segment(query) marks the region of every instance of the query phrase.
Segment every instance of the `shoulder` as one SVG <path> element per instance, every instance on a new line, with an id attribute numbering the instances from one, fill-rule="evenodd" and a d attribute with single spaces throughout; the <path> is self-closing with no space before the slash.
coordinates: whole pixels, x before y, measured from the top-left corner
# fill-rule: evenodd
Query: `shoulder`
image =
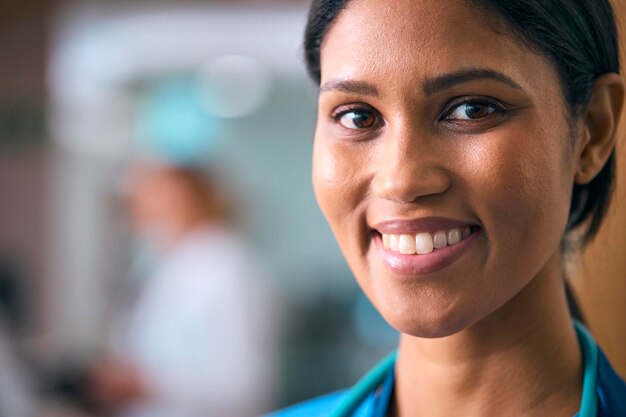
<path id="1" fill-rule="evenodd" d="M 270 414 L 263 417 L 328 417 L 340 402 L 345 392 L 346 391 L 339 391 L 309 400 L 304 402 Z"/>
<path id="2" fill-rule="evenodd" d="M 613 369 L 604 354 L 600 350 L 599 361 L 599 371 L 598 392 L 601 405 L 601 411 L 600 415 L 603 417 L 611 417 L 626 416 L 626 384 Z"/>

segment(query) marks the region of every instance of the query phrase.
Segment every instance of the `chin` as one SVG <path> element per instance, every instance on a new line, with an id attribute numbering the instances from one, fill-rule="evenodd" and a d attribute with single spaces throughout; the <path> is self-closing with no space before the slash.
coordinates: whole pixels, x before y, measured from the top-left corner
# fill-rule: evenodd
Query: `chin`
<path id="1" fill-rule="evenodd" d="M 472 323 L 466 320 L 452 319 L 445 317 L 441 317 L 434 320 L 407 320 L 403 318 L 398 320 L 388 321 L 393 327 L 401 333 L 407 335 L 420 338 L 442 338 L 454 335 L 470 327 Z"/>
<path id="2" fill-rule="evenodd" d="M 415 337 L 424 338 L 441 338 L 451 336 L 464 330 L 472 326 L 479 318 L 475 317 L 477 312 L 470 312 L 460 306 L 453 303 L 446 305 L 434 305 L 427 302 L 421 303 L 416 303 L 414 299 L 408 303 L 398 303 L 396 298 L 395 303 L 384 306 L 378 303 L 379 310 L 386 321 L 400 333 Z"/>

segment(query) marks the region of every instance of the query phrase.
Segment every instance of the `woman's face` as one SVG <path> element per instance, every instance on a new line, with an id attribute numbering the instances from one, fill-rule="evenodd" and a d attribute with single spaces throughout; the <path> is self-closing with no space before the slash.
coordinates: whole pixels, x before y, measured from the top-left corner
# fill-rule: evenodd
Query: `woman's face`
<path id="1" fill-rule="evenodd" d="M 567 220 L 575 168 L 567 110 L 554 67 L 544 58 L 528 50 L 502 27 L 493 28 L 485 17 L 460 0 L 407 0 L 403 1 L 353 0 L 332 25 L 322 45 L 319 113 L 314 146 L 313 182 L 317 199 L 360 286 L 384 317 L 401 332 L 424 337 L 450 336 L 490 315 L 512 298 L 556 258 Z"/>

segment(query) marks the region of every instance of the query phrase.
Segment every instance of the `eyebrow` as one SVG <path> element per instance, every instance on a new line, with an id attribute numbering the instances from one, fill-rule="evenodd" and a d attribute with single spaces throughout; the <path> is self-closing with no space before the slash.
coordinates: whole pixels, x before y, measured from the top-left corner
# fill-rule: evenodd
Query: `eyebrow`
<path id="1" fill-rule="evenodd" d="M 500 72 L 488 69 L 483 69 L 471 68 L 442 75 L 426 80 L 422 83 L 422 89 L 426 95 L 431 95 L 443 90 L 448 89 L 457 85 L 477 80 L 486 79 L 494 80 L 505 84 L 515 89 L 521 89 L 520 85 L 508 76 Z"/>
<path id="2" fill-rule="evenodd" d="M 515 89 L 521 89 L 520 85 L 508 76 L 495 70 L 475 68 L 470 68 L 441 75 L 428 79 L 422 82 L 422 89 L 426 95 L 432 95 L 460 84 L 478 80 L 487 79 L 494 80 L 505 84 Z M 338 91 L 368 96 L 378 96 L 379 92 L 375 85 L 367 82 L 361 81 L 341 79 L 332 79 L 320 86 L 320 93 L 331 91 Z"/>
<path id="3" fill-rule="evenodd" d="M 378 89 L 374 85 L 367 82 L 351 80 L 337 79 L 332 79 L 320 86 L 320 93 L 330 91 L 339 91 L 343 92 L 369 96 L 379 96 Z"/>

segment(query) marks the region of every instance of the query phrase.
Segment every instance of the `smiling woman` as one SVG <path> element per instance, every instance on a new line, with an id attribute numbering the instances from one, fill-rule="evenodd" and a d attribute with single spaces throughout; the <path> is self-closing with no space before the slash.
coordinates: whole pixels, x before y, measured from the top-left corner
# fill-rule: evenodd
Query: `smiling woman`
<path id="1" fill-rule="evenodd" d="M 574 326 L 567 307 L 562 272 L 564 250 L 593 239 L 609 202 L 613 177 L 616 128 L 624 101 L 624 83 L 620 77 L 615 26 L 609 1 L 521 0 L 516 2 L 489 0 L 406 0 L 388 3 L 374 0 L 314 0 L 311 7 L 305 42 L 307 65 L 312 78 L 320 84 L 318 116 L 313 155 L 313 186 L 320 206 L 359 285 L 387 321 L 401 333 L 399 350 L 350 392 L 336 394 L 284 411 L 279 416 L 558 416 L 626 416 L 626 388 L 582 324 Z"/>

